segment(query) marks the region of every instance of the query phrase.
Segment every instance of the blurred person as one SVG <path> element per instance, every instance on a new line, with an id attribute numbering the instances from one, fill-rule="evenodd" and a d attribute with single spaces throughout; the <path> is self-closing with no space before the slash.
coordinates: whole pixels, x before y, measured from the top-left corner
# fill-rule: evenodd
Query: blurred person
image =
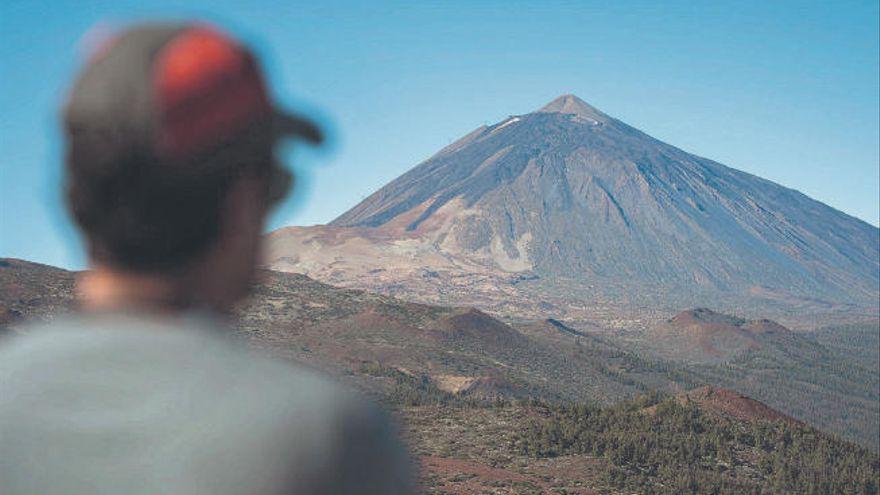
<path id="1" fill-rule="evenodd" d="M 313 122 L 279 111 L 270 100 L 256 60 L 249 50 L 216 28 L 202 24 L 155 24 L 136 25 L 107 41 L 90 59 L 73 86 L 63 112 L 67 205 L 86 240 L 91 268 L 78 279 L 79 313 L 6 340 L 0 347 L 0 494 L 394 494 L 411 492 L 410 464 L 388 418 L 363 398 L 305 369 L 253 354 L 233 338 L 223 318 L 246 296 L 255 275 L 265 218 L 290 187 L 292 176 L 275 158 L 275 143 L 288 136 L 318 144 L 323 136 Z"/>

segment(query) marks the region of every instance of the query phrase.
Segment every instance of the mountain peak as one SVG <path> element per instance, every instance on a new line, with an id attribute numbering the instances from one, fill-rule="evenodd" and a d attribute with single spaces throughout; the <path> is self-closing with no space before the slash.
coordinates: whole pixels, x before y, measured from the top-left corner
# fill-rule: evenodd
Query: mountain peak
<path id="1" fill-rule="evenodd" d="M 537 320 L 556 315 L 572 320 L 611 317 L 612 312 L 598 312 L 592 302 L 581 306 L 580 299 L 632 309 L 650 299 L 650 310 L 718 304 L 799 319 L 781 304 L 821 311 L 843 302 L 877 312 L 878 262 L 877 229 L 785 188 L 677 149 L 608 116 L 571 94 L 558 97 L 538 111 L 479 128 L 392 181 L 334 220 L 326 231 L 318 228 L 276 238 L 270 259 L 274 267 L 310 273 L 326 281 L 429 301 L 466 301 L 497 313 Z M 687 328 L 666 331 L 688 345 L 683 352 L 671 347 L 666 353 L 717 361 L 752 346 L 761 334 L 785 332 L 769 323 L 754 325 L 703 309 L 684 314 L 672 322 Z M 717 338 L 709 352 L 702 349 L 700 336 Z"/>
<path id="2" fill-rule="evenodd" d="M 581 117 L 599 121 L 605 121 L 608 117 L 603 113 L 573 94 L 565 94 L 558 97 L 540 109 L 537 113 L 550 113 L 573 114 Z"/>

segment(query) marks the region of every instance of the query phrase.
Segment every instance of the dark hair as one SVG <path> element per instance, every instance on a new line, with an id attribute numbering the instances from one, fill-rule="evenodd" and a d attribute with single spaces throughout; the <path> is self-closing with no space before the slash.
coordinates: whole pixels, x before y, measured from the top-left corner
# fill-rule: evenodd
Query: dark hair
<path id="1" fill-rule="evenodd" d="M 91 256 L 96 260 L 134 271 L 171 271 L 184 266 L 205 252 L 218 237 L 222 218 L 224 200 L 232 183 L 243 173 L 256 170 L 271 158 L 272 144 L 239 138 L 185 161 L 164 162 L 156 158 L 146 147 L 122 142 L 120 134 L 110 130 L 79 129 L 67 127 L 66 178 L 66 199 L 72 216 L 88 240 Z"/>

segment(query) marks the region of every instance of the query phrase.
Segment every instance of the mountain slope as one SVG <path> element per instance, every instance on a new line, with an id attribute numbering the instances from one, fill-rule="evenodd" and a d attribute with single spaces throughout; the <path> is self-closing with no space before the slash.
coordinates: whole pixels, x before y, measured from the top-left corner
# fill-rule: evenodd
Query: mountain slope
<path id="1" fill-rule="evenodd" d="M 287 228 L 272 233 L 269 263 L 276 269 L 303 272 L 322 280 L 430 301 L 472 304 L 495 312 L 547 317 L 536 305 L 541 302 L 572 318 L 585 300 L 597 306 L 614 303 L 626 307 L 678 308 L 727 303 L 730 309 L 759 305 L 790 311 L 794 308 L 824 311 L 832 307 L 863 308 L 875 315 L 880 281 L 880 230 L 785 187 L 677 149 L 600 112 L 573 95 L 563 95 L 535 113 L 514 116 L 490 127 L 481 127 L 378 190 L 325 227 Z"/>

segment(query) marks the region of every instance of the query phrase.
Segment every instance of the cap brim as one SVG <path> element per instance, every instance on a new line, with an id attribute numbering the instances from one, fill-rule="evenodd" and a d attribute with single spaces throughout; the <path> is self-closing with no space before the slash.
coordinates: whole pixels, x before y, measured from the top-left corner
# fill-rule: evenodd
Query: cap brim
<path id="1" fill-rule="evenodd" d="M 317 124 L 303 117 L 288 113 L 284 113 L 276 111 L 274 115 L 273 128 L 276 139 L 291 138 L 301 138 L 315 145 L 319 144 L 324 141 L 324 136 Z"/>

